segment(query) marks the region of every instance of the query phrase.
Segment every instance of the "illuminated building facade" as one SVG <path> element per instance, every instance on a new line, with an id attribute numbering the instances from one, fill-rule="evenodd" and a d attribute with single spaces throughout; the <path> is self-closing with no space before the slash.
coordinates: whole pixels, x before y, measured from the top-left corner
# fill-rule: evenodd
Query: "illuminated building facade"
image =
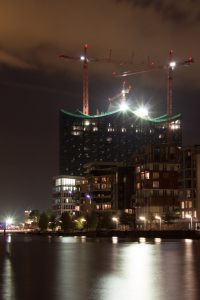
<path id="1" fill-rule="evenodd" d="M 161 117 L 152 119 L 148 118 L 140 117 L 134 112 L 129 107 L 126 111 L 118 110 L 103 114 L 91 116 L 89 115 L 85 115 L 81 112 L 77 110 L 74 114 L 61 110 L 60 113 L 60 146 L 59 173 L 62 175 L 79 176 L 83 176 L 84 172 L 83 165 L 92 161 L 107 162 L 129 162 L 132 154 L 143 146 L 153 143 L 157 143 L 161 144 L 167 142 L 167 116 L 165 115 Z M 172 118 L 171 124 L 173 145 L 181 146 L 182 142 L 181 115 L 173 116 Z"/>
<path id="2" fill-rule="evenodd" d="M 75 176 L 56 176 L 54 177 L 53 178 L 53 195 L 52 206 L 52 210 L 54 214 L 57 218 L 60 218 L 62 214 L 63 213 L 67 212 L 70 216 L 77 215 L 79 211 L 80 186 L 86 184 L 87 182 L 83 177 Z"/>
<path id="3" fill-rule="evenodd" d="M 135 177 L 134 181 L 135 187 L 135 193 L 132 198 L 132 206 L 135 210 L 136 218 L 136 222 L 141 217 L 146 217 L 147 213 L 152 213 L 156 216 L 163 217 L 164 213 L 180 208 L 180 205 L 178 193 L 178 172 L 180 164 L 180 149 L 175 146 L 171 146 L 167 144 L 155 144 L 144 146 L 131 157 L 131 165 L 135 167 Z"/>
<path id="4" fill-rule="evenodd" d="M 179 193 L 181 208 L 181 217 L 186 219 L 187 214 L 192 217 L 193 229 L 197 229 L 197 226 L 200 226 L 200 199 L 199 201 L 200 193 L 200 145 L 196 145 L 194 146 L 189 146 L 181 148 L 181 156 L 179 174 Z M 188 220 L 189 228 L 190 230 L 190 220 Z"/>
<path id="5" fill-rule="evenodd" d="M 91 209 L 95 211 L 100 215 L 106 212 L 110 212 L 116 214 L 116 209 L 113 209 L 111 203 L 112 199 L 111 198 L 111 172 L 112 168 L 116 168 L 118 166 L 122 166 L 123 164 L 124 163 L 104 162 L 91 162 L 89 163 L 84 165 L 85 173 L 85 177 L 88 181 L 89 186 L 90 194 L 92 201 Z"/>

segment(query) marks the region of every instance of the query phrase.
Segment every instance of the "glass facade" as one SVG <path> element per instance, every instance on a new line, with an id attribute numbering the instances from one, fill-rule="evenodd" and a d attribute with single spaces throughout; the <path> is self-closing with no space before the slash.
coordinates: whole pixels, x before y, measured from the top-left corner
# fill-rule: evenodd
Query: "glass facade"
<path id="1" fill-rule="evenodd" d="M 162 144 L 167 142 L 167 124 L 166 119 L 156 118 L 160 120 L 152 119 L 143 119 L 137 116 L 131 111 L 121 112 L 123 111 L 117 111 L 102 115 L 92 116 L 87 116 L 78 111 L 74 114 L 69 113 L 61 110 L 60 115 L 60 148 L 59 171 L 59 175 L 83 176 L 84 172 L 83 165 L 92 161 L 107 162 L 129 162 L 132 154 L 143 146 L 150 144 Z M 181 116 L 179 115 L 171 121 L 173 145 L 181 147 L 182 142 Z"/>

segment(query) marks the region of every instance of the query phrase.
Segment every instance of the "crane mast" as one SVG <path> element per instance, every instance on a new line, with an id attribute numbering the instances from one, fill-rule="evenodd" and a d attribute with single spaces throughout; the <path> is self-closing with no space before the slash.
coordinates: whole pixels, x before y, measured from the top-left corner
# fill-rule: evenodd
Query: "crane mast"
<path id="1" fill-rule="evenodd" d="M 83 113 L 87 115 L 89 114 L 89 107 L 88 90 L 88 66 L 87 57 L 87 53 L 86 48 L 87 50 L 87 45 L 85 45 L 84 50 L 84 54 L 83 71 Z"/>
<path id="2" fill-rule="evenodd" d="M 167 143 L 171 145 L 172 143 L 172 132 L 171 127 L 172 109 L 172 90 L 173 74 L 173 70 L 171 64 L 172 66 L 172 51 L 170 51 L 169 54 L 169 65 L 168 70 L 167 87 Z"/>

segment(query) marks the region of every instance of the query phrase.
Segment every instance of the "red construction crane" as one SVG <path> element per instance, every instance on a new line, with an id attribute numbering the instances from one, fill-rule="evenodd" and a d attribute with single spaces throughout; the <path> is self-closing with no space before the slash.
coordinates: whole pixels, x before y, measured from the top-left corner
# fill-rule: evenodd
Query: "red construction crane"
<path id="1" fill-rule="evenodd" d="M 114 77 L 118 77 L 125 76 L 142 73 L 157 70 L 163 69 L 167 69 L 168 70 L 167 83 L 167 131 L 167 143 L 171 145 L 172 143 L 172 133 L 170 123 L 171 123 L 172 113 L 172 89 L 173 75 L 173 71 L 174 67 L 185 65 L 190 65 L 190 63 L 194 63 L 194 58 L 190 57 L 190 59 L 189 60 L 177 63 L 172 61 L 172 51 L 173 53 L 172 49 L 169 53 L 169 63 L 164 65 L 156 66 L 153 65 L 153 62 L 151 65 L 148 57 L 148 65 L 144 69 L 131 71 L 120 73 L 117 74 L 113 73 Z"/>
<path id="2" fill-rule="evenodd" d="M 83 61 L 83 113 L 87 115 L 89 114 L 89 110 L 88 91 L 88 62 L 97 62 L 110 63 L 122 65 L 129 65 L 130 67 L 130 73 L 132 70 L 132 66 L 144 66 L 146 65 L 142 62 L 143 63 L 133 63 L 133 58 L 134 52 L 130 61 L 111 60 L 112 48 L 110 51 L 109 57 L 108 59 L 90 58 L 87 57 L 87 45 L 85 45 L 84 48 L 84 55 L 80 57 L 64 56 L 66 55 L 60 54 L 60 58 L 64 58 L 66 60 L 70 60 Z"/>

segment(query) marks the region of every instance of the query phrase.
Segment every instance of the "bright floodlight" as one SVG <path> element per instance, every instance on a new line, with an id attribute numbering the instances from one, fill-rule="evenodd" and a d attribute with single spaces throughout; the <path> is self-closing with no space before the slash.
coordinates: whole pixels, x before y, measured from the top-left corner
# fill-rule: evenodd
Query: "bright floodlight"
<path id="1" fill-rule="evenodd" d="M 12 222 L 12 220 L 11 219 L 7 219 L 6 222 L 7 224 L 11 224 Z"/>
<path id="2" fill-rule="evenodd" d="M 118 221 L 117 218 L 112 218 L 112 220 L 117 221 Z"/>
<path id="3" fill-rule="evenodd" d="M 147 116 L 148 114 L 148 109 L 144 107 L 142 107 L 136 111 L 134 112 L 139 116 Z"/>
<path id="4" fill-rule="evenodd" d="M 170 65 L 171 67 L 175 67 L 176 65 L 176 63 L 175 62 L 171 62 Z"/>
<path id="5" fill-rule="evenodd" d="M 147 220 L 143 217 L 140 217 L 141 220 Z"/>
<path id="6" fill-rule="evenodd" d="M 125 102 L 123 102 L 120 107 L 120 109 L 124 111 L 127 110 L 128 106 Z"/>
<path id="7" fill-rule="evenodd" d="M 81 56 L 80 59 L 83 60 L 86 58 L 83 56 Z"/>

